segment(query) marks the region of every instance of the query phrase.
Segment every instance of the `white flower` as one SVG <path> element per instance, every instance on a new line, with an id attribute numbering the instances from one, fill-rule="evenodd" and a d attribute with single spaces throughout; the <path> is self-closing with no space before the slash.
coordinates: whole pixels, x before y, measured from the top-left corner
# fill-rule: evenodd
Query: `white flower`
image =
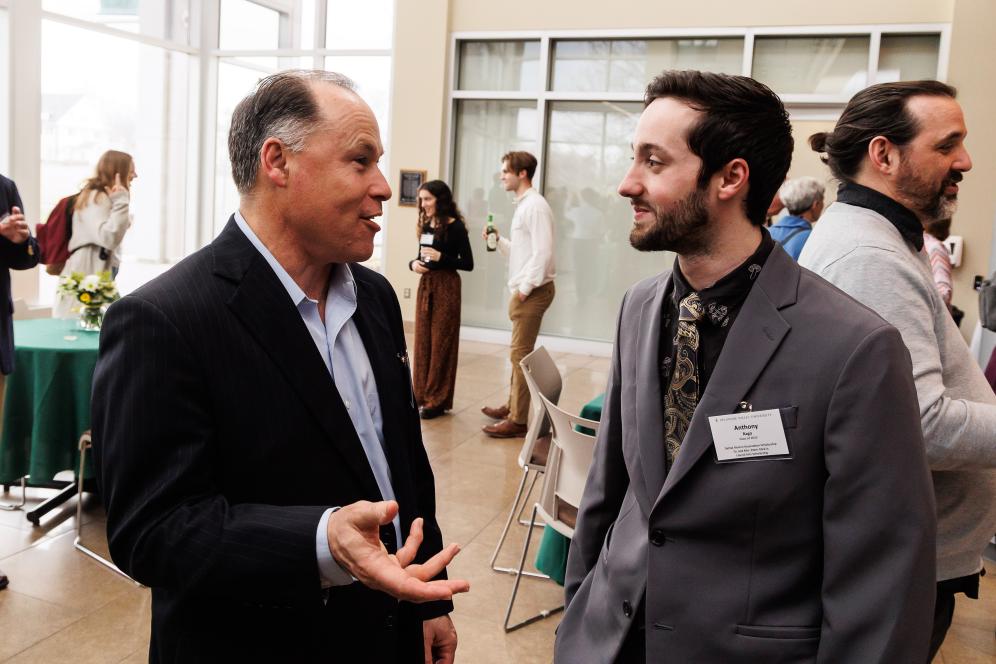
<path id="1" fill-rule="evenodd" d="M 91 274 L 84 277 L 80 283 L 80 289 L 94 294 L 100 287 L 100 279 L 97 275 Z"/>

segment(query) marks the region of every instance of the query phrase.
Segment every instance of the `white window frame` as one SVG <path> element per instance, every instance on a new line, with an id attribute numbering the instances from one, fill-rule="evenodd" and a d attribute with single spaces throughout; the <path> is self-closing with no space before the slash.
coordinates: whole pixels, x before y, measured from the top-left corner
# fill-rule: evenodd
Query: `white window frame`
<path id="1" fill-rule="evenodd" d="M 643 102 L 643 93 L 550 91 L 552 43 L 558 40 L 586 40 L 692 38 L 702 39 L 735 37 L 743 39 L 742 75 L 750 76 L 753 65 L 754 42 L 757 37 L 857 36 L 870 38 L 868 73 L 869 85 L 876 78 L 881 35 L 940 34 L 940 39 L 936 79 L 946 81 L 949 60 L 951 33 L 951 23 L 926 24 L 896 24 L 777 26 L 750 28 L 685 28 L 646 30 L 630 29 L 602 30 L 502 31 L 459 31 L 450 34 L 448 85 L 449 102 L 446 108 L 446 138 L 443 177 L 448 181 L 452 181 L 456 158 L 456 108 L 460 100 L 504 100 L 535 101 L 537 106 L 537 168 L 535 180 L 542 191 L 545 186 L 544 167 L 547 149 L 548 115 L 548 101 L 598 101 Z M 540 89 L 533 91 L 481 90 L 458 90 L 460 44 L 464 41 L 539 41 Z M 780 95 L 793 120 L 835 120 L 850 97 L 845 95 L 801 94 Z"/>

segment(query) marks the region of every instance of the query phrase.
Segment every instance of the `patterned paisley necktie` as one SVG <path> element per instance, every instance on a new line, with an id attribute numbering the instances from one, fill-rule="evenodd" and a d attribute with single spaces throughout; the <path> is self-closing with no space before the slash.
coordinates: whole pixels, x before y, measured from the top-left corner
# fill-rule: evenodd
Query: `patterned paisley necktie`
<path id="1" fill-rule="evenodd" d="M 699 333 L 696 323 L 704 316 L 704 309 L 697 293 L 693 292 L 680 301 L 677 334 L 674 340 L 674 358 L 671 378 L 665 397 L 665 435 L 667 471 L 671 468 L 687 431 L 699 397 L 699 377 L 697 363 L 697 355 L 699 347 Z"/>

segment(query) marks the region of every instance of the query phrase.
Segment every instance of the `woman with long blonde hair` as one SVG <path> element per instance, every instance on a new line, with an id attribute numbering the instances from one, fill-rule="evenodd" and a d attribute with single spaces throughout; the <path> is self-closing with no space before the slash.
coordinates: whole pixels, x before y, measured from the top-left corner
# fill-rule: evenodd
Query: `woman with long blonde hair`
<path id="1" fill-rule="evenodd" d="M 108 150 L 100 157 L 93 176 L 87 179 L 76 199 L 72 223 L 72 234 L 68 246 L 70 254 L 61 274 L 79 272 L 85 275 L 106 272 L 116 276 L 120 262 L 118 249 L 132 221 L 129 209 L 131 183 L 137 175 L 133 158 L 127 153 L 115 150 Z M 68 315 L 71 303 L 68 299 L 60 297 L 57 307 L 57 315 Z"/>

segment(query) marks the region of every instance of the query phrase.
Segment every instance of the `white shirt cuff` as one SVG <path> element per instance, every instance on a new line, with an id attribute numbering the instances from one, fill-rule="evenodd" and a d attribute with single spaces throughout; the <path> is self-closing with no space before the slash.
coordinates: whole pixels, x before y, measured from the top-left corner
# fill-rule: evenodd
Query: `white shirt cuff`
<path id="1" fill-rule="evenodd" d="M 349 585 L 357 580 L 342 567 L 334 558 L 329 547 L 327 526 L 330 515 L 341 507 L 333 507 L 324 512 L 319 522 L 316 534 L 316 553 L 322 588 Z"/>

